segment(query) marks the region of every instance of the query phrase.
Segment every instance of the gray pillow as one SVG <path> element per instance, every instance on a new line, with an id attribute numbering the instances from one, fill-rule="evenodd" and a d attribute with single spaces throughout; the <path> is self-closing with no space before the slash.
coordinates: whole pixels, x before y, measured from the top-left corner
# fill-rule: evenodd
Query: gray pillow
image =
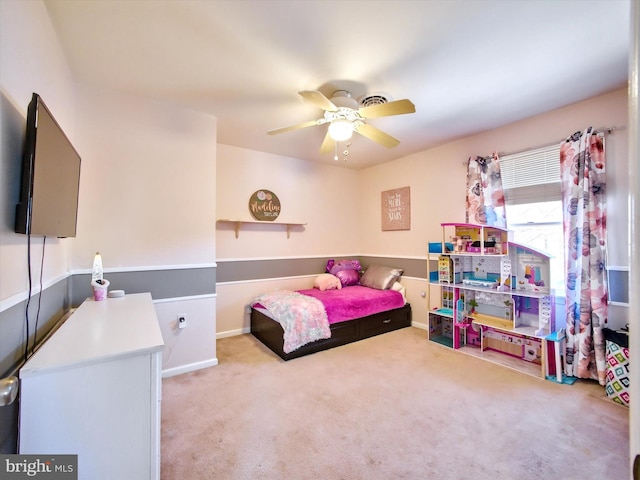
<path id="1" fill-rule="evenodd" d="M 361 277 L 360 282 L 361 285 L 376 289 L 385 290 L 389 289 L 398 278 L 402 275 L 403 271 L 402 269 L 379 265 L 370 265 Z"/>

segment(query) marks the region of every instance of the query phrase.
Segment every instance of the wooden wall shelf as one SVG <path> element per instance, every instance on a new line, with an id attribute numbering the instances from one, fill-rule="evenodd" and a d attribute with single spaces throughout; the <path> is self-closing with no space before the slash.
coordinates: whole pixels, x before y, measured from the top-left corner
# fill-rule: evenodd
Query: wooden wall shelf
<path id="1" fill-rule="evenodd" d="M 301 226 L 305 226 L 306 223 L 283 222 L 269 221 L 244 220 L 218 219 L 217 222 L 220 223 L 230 223 L 235 225 L 235 237 L 238 238 L 241 227 L 244 224 L 250 224 L 273 225 L 282 225 L 286 226 L 287 238 L 290 238 L 290 235 L 292 227 Z"/>

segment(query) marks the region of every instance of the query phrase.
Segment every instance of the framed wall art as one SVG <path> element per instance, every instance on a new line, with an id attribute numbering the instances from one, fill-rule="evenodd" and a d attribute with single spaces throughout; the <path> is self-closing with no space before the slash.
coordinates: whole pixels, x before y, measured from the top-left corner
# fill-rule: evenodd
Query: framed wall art
<path id="1" fill-rule="evenodd" d="M 400 188 L 381 192 L 381 219 L 382 231 L 407 230 L 411 230 L 411 210 L 410 187 L 404 187 Z"/>

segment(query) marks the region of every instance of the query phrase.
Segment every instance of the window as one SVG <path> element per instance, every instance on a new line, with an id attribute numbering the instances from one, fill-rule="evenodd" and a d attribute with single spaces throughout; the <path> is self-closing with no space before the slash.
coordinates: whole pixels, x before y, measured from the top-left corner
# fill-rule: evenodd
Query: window
<path id="1" fill-rule="evenodd" d="M 507 226 L 513 233 L 513 241 L 535 248 L 551 255 L 551 287 L 558 292 L 564 291 L 564 251 L 560 173 L 560 144 L 504 156 L 500 157 L 501 173 L 505 198 Z"/>

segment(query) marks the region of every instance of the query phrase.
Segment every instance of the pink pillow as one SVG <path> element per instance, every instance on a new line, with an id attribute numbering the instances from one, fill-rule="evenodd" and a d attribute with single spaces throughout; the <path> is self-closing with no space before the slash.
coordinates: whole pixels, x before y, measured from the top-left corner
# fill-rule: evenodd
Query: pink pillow
<path id="1" fill-rule="evenodd" d="M 326 290 L 337 289 L 342 289 L 342 283 L 338 277 L 328 273 L 324 273 L 319 275 L 314 281 L 314 288 L 317 288 L 322 291 Z"/>
<path id="2" fill-rule="evenodd" d="M 355 285 L 359 284 L 360 276 L 357 270 L 342 270 L 335 273 L 335 275 L 340 281 L 343 286 L 348 286 Z"/>
<path id="3" fill-rule="evenodd" d="M 336 261 L 332 259 L 327 262 L 326 272 L 336 276 L 341 280 L 342 286 L 347 286 L 359 284 L 361 266 L 358 260 L 352 259 L 344 259 Z"/>

